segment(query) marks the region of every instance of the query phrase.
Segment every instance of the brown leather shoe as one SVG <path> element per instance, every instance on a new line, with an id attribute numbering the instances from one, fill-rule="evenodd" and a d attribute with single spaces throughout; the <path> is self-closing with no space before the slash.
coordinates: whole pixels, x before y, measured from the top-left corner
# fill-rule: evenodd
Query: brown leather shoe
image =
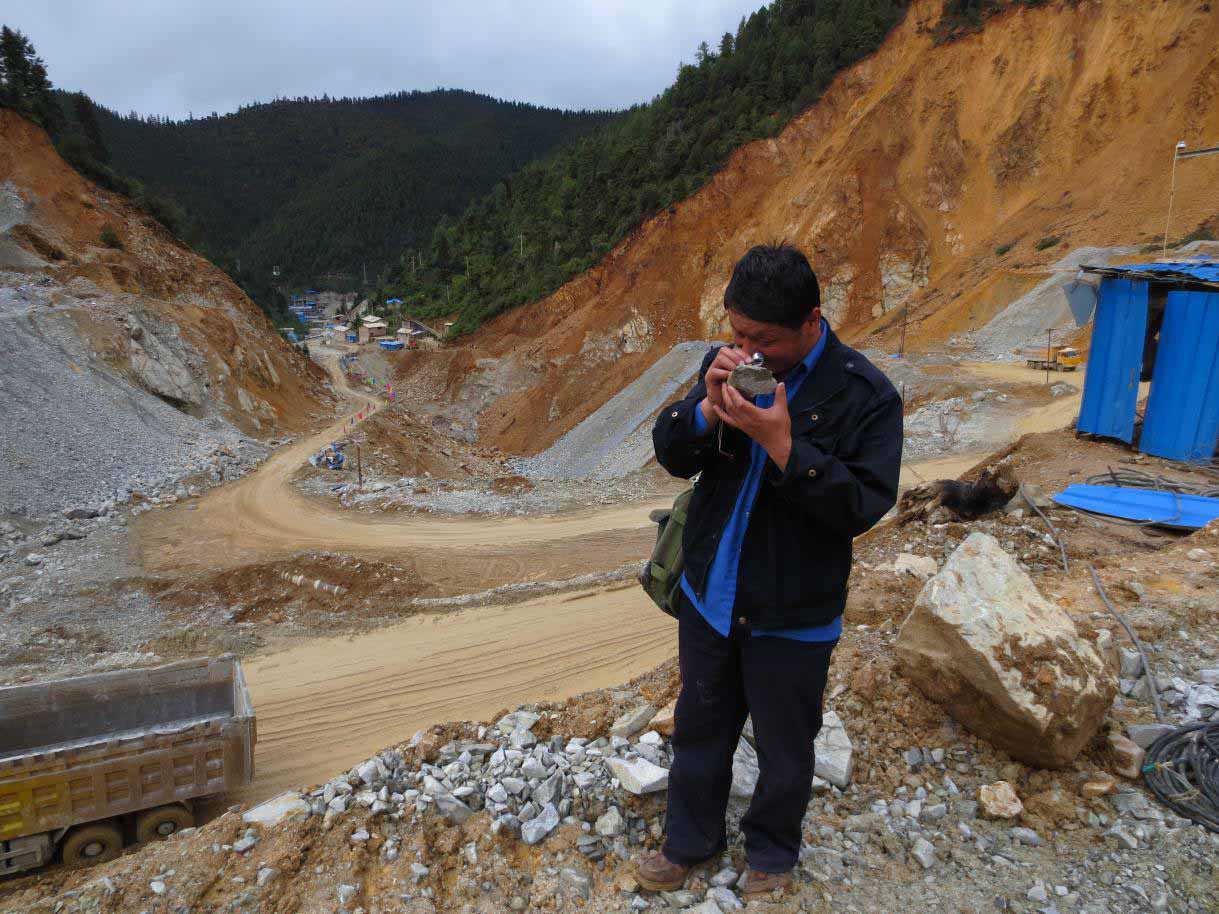
<path id="1" fill-rule="evenodd" d="M 642 888 L 651 891 L 677 891 L 683 888 L 691 871 L 701 864 L 693 866 L 685 866 L 671 862 L 661 851 L 635 862 L 635 877 Z"/>
<path id="2" fill-rule="evenodd" d="M 742 892 L 743 898 L 749 898 L 761 896 L 777 891 L 789 891 L 792 885 L 791 871 L 777 874 L 765 873 L 749 868 Z"/>

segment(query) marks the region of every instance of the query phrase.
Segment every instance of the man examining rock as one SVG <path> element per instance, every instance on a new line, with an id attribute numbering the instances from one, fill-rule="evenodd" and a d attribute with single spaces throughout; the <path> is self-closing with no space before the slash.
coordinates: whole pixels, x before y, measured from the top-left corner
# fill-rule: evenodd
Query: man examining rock
<path id="1" fill-rule="evenodd" d="M 697 478 L 682 539 L 685 564 L 679 612 L 679 662 L 683 687 L 677 703 L 664 849 L 637 864 L 638 882 L 654 892 L 681 888 L 691 870 L 726 849 L 725 817 L 732 779 L 732 759 L 746 716 L 752 714 L 760 771 L 756 790 L 742 822 L 749 868 L 744 894 L 756 895 L 788 887 L 801 842 L 801 822 L 811 794 L 814 740 L 822 724 L 822 701 L 831 654 L 841 633 L 854 538 L 869 529 L 895 504 L 902 446 L 902 402 L 891 384 L 867 359 L 840 341 L 821 316 L 819 284 L 804 254 L 787 244 L 753 247 L 736 266 L 724 297 L 735 346 L 714 347 L 703 361 L 697 384 L 684 399 L 663 409 L 652 432 L 657 459 L 673 476 Z M 779 381 L 774 393 L 749 400 L 726 382 L 732 370 L 757 354 Z"/>

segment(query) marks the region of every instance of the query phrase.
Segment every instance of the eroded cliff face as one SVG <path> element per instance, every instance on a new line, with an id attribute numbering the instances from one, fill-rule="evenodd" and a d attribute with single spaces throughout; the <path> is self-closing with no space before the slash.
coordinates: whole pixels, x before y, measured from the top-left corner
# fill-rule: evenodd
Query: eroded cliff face
<path id="1" fill-rule="evenodd" d="M 0 429 L 0 516 L 39 517 L 77 506 L 96 507 L 132 491 L 173 490 L 174 482 L 242 449 L 244 436 L 267 439 L 305 428 L 331 397 L 322 386 L 323 373 L 282 339 L 264 315 L 225 274 L 176 241 L 162 226 L 121 198 L 86 181 L 58 156 L 44 131 L 9 111 L 0 109 Z"/>
<path id="2" fill-rule="evenodd" d="M 96 367 L 197 418 L 218 417 L 253 435 L 270 435 L 302 427 L 318 405 L 321 373 L 284 341 L 265 316 L 224 273 L 176 241 L 163 227 L 121 198 L 85 180 L 59 157 L 43 130 L 9 111 L 0 111 L 0 288 L 6 292 L 7 315 L 33 325 L 52 318 L 70 324 L 85 349 L 98 361 Z M 111 231 L 121 248 L 104 244 L 102 231 Z"/>
<path id="3" fill-rule="evenodd" d="M 1180 137 L 1194 145 L 1219 136 L 1219 45 L 1219 6 L 1179 0 L 1153 4 L 1130 0 L 1021 7 L 992 18 L 982 32 L 948 44 L 936 44 L 930 33 L 940 14 L 940 0 L 917 1 L 878 53 L 842 74 L 819 102 L 801 114 L 776 138 L 740 149 L 713 180 L 693 197 L 646 223 L 597 265 L 547 298 L 508 313 L 480 330 L 463 356 L 441 355 L 464 368 L 448 372 L 449 397 L 479 387 L 483 439 L 511 451 L 533 453 L 554 441 L 680 340 L 718 337 L 724 330 L 722 295 L 735 261 L 754 243 L 785 238 L 806 250 L 821 279 L 827 317 L 851 339 L 889 332 L 906 304 L 914 343 L 936 342 L 942 328 L 969 329 L 969 315 L 946 320 L 959 296 L 996 273 L 1035 272 L 1073 246 L 1147 243 L 1162 233 L 1172 147 Z M 1219 168 L 1203 160 L 1178 172 L 1176 234 L 1184 234 L 1219 211 Z M 529 383 L 485 397 L 488 356 L 528 366 Z M 1055 235 L 1061 243 L 1038 252 L 1036 244 Z"/>

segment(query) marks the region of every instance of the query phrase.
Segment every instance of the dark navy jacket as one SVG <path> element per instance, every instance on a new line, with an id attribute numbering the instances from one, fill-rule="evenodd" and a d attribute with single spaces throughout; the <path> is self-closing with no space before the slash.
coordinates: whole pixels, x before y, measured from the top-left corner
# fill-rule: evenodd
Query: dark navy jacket
<path id="1" fill-rule="evenodd" d="M 760 629 L 827 625 L 844 611 L 851 567 L 853 538 L 869 530 L 896 502 L 903 439 L 901 399 L 887 378 L 861 354 L 844 344 L 831 331 L 817 366 L 788 406 L 792 419 L 792 451 L 784 471 L 768 460 L 742 548 L 734 613 L 738 624 Z M 702 600 L 710 567 L 749 465 L 749 439 L 741 432 L 723 424 L 704 437 L 697 434 L 694 413 L 706 393 L 704 375 L 719 347 L 713 347 L 703 361 L 697 384 L 684 399 L 661 410 L 652 432 L 657 459 L 672 475 L 687 479 L 700 473 L 690 505 L 683 540 L 686 576 Z"/>

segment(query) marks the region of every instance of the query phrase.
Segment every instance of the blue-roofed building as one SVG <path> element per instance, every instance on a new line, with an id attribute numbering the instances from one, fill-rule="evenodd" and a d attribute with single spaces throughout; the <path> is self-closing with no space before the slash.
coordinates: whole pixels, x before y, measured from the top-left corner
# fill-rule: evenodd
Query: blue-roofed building
<path id="1" fill-rule="evenodd" d="M 1184 461 L 1205 461 L 1214 458 L 1219 437 L 1219 262 L 1202 260 L 1083 268 L 1101 277 L 1084 389 L 1077 431 L 1134 442 L 1139 381 L 1151 381 L 1138 447 L 1144 453 Z"/>

